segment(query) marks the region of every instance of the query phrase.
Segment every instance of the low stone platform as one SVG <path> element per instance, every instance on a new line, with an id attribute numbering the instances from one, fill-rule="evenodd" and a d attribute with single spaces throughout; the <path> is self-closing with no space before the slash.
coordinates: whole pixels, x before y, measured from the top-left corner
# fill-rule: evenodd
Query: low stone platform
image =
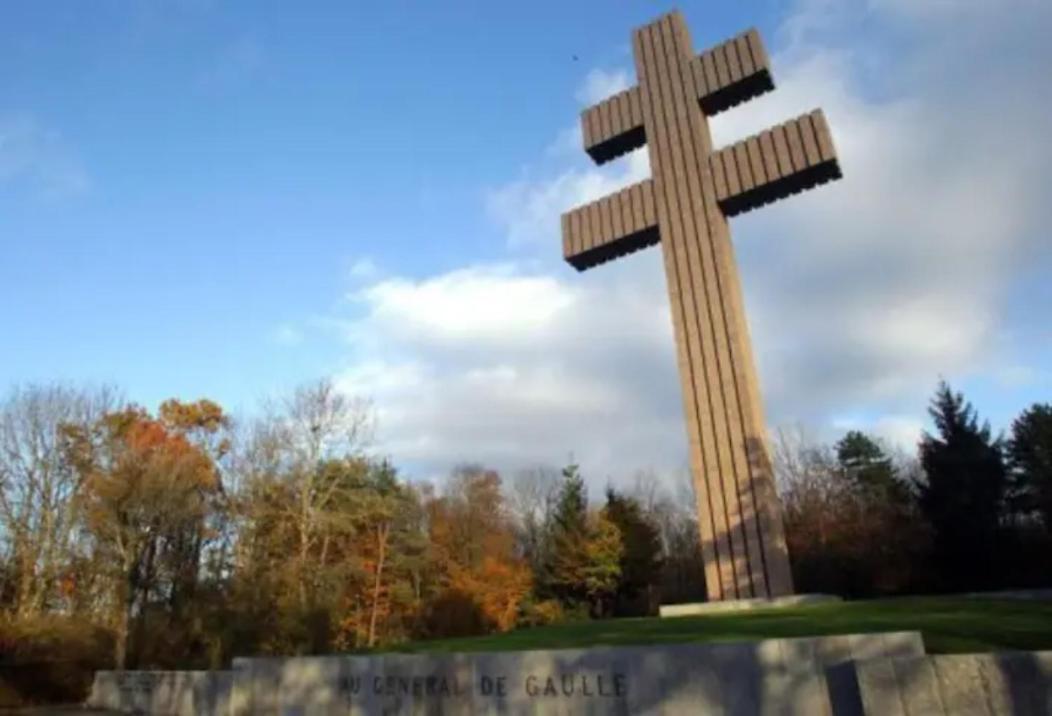
<path id="1" fill-rule="evenodd" d="M 763 598 L 661 605 L 659 609 L 659 616 L 666 617 L 694 616 L 737 611 L 787 607 L 838 602 L 842 601 L 840 597 L 834 595 L 818 594 L 800 594 L 767 599 Z"/>
<path id="2" fill-rule="evenodd" d="M 1052 714 L 1052 652 L 1004 652 L 991 654 L 922 656 L 874 659 L 857 663 L 855 667 L 864 713 L 891 716 L 955 716 L 959 714 L 1029 716 L 1047 716 Z"/>
<path id="3" fill-rule="evenodd" d="M 89 706 L 158 714 L 213 714 L 217 716 L 316 714 L 656 714 L 710 713 L 755 716 L 772 713 L 826 716 L 863 713 L 852 662 L 869 659 L 919 658 L 924 655 L 921 637 L 916 631 L 727 643 L 661 645 L 496 653 L 418 654 L 235 659 L 232 671 L 215 672 L 212 681 L 193 671 L 183 678 L 172 672 L 97 672 Z"/>
<path id="4" fill-rule="evenodd" d="M 235 659 L 232 670 L 213 672 L 97 672 L 87 706 L 116 712 L 178 716 L 271 716 L 356 714 L 593 714 L 720 714 L 728 716 L 955 716 L 959 714 L 1030 716 L 1052 716 L 1052 652 L 1011 652 L 969 655 L 925 655 L 920 635 L 916 631 L 725 643 L 663 645 L 494 653 L 416 654 Z"/>
<path id="5" fill-rule="evenodd" d="M 225 716 L 231 713 L 230 701 L 234 685 L 234 671 L 100 671 L 95 674 L 92 690 L 86 703 L 88 707 L 140 714 L 188 715 L 201 714 Z"/>

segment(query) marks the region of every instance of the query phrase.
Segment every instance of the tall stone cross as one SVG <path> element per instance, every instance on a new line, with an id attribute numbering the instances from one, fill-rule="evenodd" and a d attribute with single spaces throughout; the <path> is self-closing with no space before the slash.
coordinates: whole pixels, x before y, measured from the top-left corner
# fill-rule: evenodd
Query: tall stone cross
<path id="1" fill-rule="evenodd" d="M 583 111 L 581 119 L 585 150 L 599 164 L 647 143 L 653 177 L 562 215 L 564 258 L 579 271 L 654 244 L 661 243 L 674 325 L 707 590 L 710 600 L 781 596 L 793 591 L 784 531 L 765 439 L 765 421 L 727 218 L 841 176 L 825 117 L 819 109 L 717 151 L 712 146 L 707 117 L 773 89 L 767 54 L 755 29 L 695 56 L 686 24 L 676 11 L 633 31 L 633 48 L 638 84 Z"/>

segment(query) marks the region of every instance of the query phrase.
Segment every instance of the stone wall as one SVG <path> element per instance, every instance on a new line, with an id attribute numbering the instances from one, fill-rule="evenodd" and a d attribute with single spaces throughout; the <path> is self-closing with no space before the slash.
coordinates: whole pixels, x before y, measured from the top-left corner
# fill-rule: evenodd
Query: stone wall
<path id="1" fill-rule="evenodd" d="M 852 659 L 922 656 L 924 647 L 917 632 L 768 640 L 751 642 L 440 655 L 403 655 L 236 659 L 232 714 L 470 714 L 626 714 L 649 713 L 764 714 L 768 713 L 822 715 L 861 713 L 859 695 L 850 664 Z"/>
<path id="2" fill-rule="evenodd" d="M 88 705 L 120 711 L 179 716 L 195 714 L 220 716 L 346 714 L 667 714 L 698 713 L 743 716 L 774 714 L 818 716 L 911 716 L 972 715 L 1052 716 L 1052 652 L 925 656 L 919 633 L 904 632 L 747 642 L 442 655 L 419 654 L 235 659 L 232 672 L 97 672 Z"/>
<path id="3" fill-rule="evenodd" d="M 234 674 L 230 671 L 98 671 L 95 676 L 91 692 L 87 701 L 87 706 L 121 711 L 172 716 L 194 716 L 198 714 L 226 715 L 230 713 L 230 700 Z"/>
<path id="4" fill-rule="evenodd" d="M 1052 652 L 1004 652 L 987 654 L 922 656 L 874 659 L 856 664 L 855 669 L 865 713 L 892 716 L 991 716 L 1003 714 L 1014 716 L 1049 716 L 1052 712 Z"/>

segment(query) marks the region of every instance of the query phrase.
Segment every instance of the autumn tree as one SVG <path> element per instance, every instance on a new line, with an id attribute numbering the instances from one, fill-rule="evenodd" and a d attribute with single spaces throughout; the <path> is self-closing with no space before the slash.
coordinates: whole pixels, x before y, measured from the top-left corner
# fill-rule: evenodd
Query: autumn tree
<path id="1" fill-rule="evenodd" d="M 6 569 L 0 575 L 0 592 L 15 615 L 22 618 L 38 614 L 47 609 L 73 606 L 74 586 L 79 567 L 86 557 L 76 539 L 82 486 L 81 477 L 62 448 L 65 428 L 84 429 L 105 412 L 115 408 L 120 401 L 113 389 L 80 390 L 56 384 L 15 387 L 0 403 L 0 535 Z"/>
<path id="2" fill-rule="evenodd" d="M 619 528 L 608 516 L 605 509 L 589 513 L 587 538 L 585 545 L 585 559 L 583 564 L 576 565 L 581 571 L 576 578 L 593 617 L 604 617 L 611 616 L 614 599 L 621 584 L 622 576 L 622 559 L 624 552 L 624 536 Z M 568 577 L 568 582 L 575 578 L 571 571 L 563 576 Z"/>
<path id="3" fill-rule="evenodd" d="M 799 588 L 857 597 L 905 591 L 918 584 L 924 569 L 928 535 L 897 465 L 877 440 L 859 431 L 851 431 L 832 448 L 812 442 L 801 432 L 780 431 L 774 448 L 775 465 L 782 492 L 787 537 L 795 579 Z"/>
<path id="4" fill-rule="evenodd" d="M 275 404 L 270 413 L 244 430 L 243 444 L 235 447 L 232 469 L 239 487 L 234 499 L 238 538 L 233 546 L 233 594 L 265 629 L 243 628 L 231 637 L 253 649 L 270 653 L 318 653 L 333 648 L 358 648 L 407 638 L 417 626 L 422 603 L 431 575 L 420 490 L 402 480 L 389 462 L 370 458 L 364 452 L 370 420 L 366 404 L 341 395 L 331 383 L 323 381 L 297 389 L 291 396 Z"/>
<path id="5" fill-rule="evenodd" d="M 180 434 L 174 432 L 140 408 L 132 407 L 106 414 L 86 428 L 68 426 L 65 451 L 84 485 L 84 521 L 99 554 L 98 568 L 108 566 L 115 637 L 114 663 L 117 669 L 125 668 L 131 616 L 136 612 L 143 618 L 151 596 L 157 585 L 158 566 L 163 550 L 188 529 L 198 529 L 207 512 L 207 495 L 218 490 L 217 475 L 211 457 Z"/>
<path id="6" fill-rule="evenodd" d="M 467 465 L 456 470 L 447 483 L 443 495 L 431 501 L 428 507 L 431 544 L 441 586 L 429 611 L 428 621 L 432 633 L 464 634 L 508 630 L 516 623 L 520 605 L 532 586 L 531 571 L 523 558 L 517 553 L 514 526 L 505 504 L 499 475 L 494 471 Z"/>
<path id="7" fill-rule="evenodd" d="M 547 559 L 551 524 L 560 486 L 560 473 L 557 469 L 541 466 L 537 466 L 518 471 L 514 475 L 508 490 L 508 505 L 515 522 L 518 533 L 519 549 L 534 573 L 540 573 Z"/>
<path id="8" fill-rule="evenodd" d="M 282 492 L 287 498 L 271 501 L 269 506 L 281 510 L 280 523 L 291 532 L 291 552 L 285 561 L 285 570 L 291 575 L 299 609 L 306 612 L 319 595 L 320 572 L 315 568 L 329 542 L 328 533 L 332 524 L 331 509 L 338 499 L 343 483 L 321 467 L 325 460 L 349 458 L 359 455 L 366 442 L 370 419 L 366 405 L 341 393 L 330 380 L 323 380 L 300 386 L 288 397 L 271 407 L 268 415 L 257 424 L 253 437 L 256 455 L 249 463 L 257 472 L 246 478 L 255 485 L 249 488 L 274 495 Z"/>
<path id="9" fill-rule="evenodd" d="M 180 437 L 209 459 L 215 474 L 215 489 L 203 492 L 202 497 L 209 502 L 201 508 L 201 518 L 186 522 L 182 529 L 171 534 L 157 560 L 168 573 L 170 587 L 167 599 L 174 620 L 178 621 L 194 602 L 202 568 L 209 564 L 212 578 L 219 578 L 225 561 L 222 554 L 211 555 L 211 559 L 205 559 L 210 546 L 222 551 L 229 545 L 223 539 L 229 507 L 221 467 L 231 448 L 231 420 L 217 403 L 207 399 L 190 402 L 169 399 L 158 408 L 158 420 L 171 435 Z"/>
<path id="10" fill-rule="evenodd" d="M 416 616 L 420 606 L 420 580 L 427 547 L 423 531 L 423 513 L 417 491 L 399 480 L 396 470 L 386 461 L 369 463 L 363 479 L 344 495 L 347 501 L 344 513 L 353 528 L 350 541 L 342 544 L 341 551 L 348 555 L 365 579 L 362 588 L 344 597 L 352 608 L 342 623 L 344 643 L 374 647 L 388 631 L 394 620 L 403 619 L 400 628 L 404 630 Z M 345 638 L 348 631 L 354 631 L 354 640 Z"/>
<path id="11" fill-rule="evenodd" d="M 794 581 L 800 589 L 842 594 L 854 590 L 854 578 L 844 579 L 852 571 L 849 566 L 855 561 L 850 537 L 845 531 L 856 516 L 855 511 L 846 512 L 844 508 L 852 506 L 847 490 L 848 483 L 837 478 L 835 458 L 827 448 L 814 444 L 800 431 L 779 430 L 774 446 L 773 461 L 780 488 L 785 518 L 786 539 L 792 560 Z"/>

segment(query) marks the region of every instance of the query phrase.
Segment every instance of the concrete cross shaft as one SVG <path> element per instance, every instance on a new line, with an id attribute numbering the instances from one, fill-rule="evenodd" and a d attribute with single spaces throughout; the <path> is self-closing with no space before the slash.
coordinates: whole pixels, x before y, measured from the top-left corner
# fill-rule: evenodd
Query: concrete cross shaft
<path id="1" fill-rule="evenodd" d="M 638 84 L 585 110 L 581 118 L 585 150 L 599 164 L 647 143 L 653 177 L 562 215 L 564 258 L 579 271 L 656 243 L 662 246 L 675 335 L 708 596 L 712 600 L 783 596 L 793 591 L 784 531 L 765 438 L 765 422 L 727 217 L 841 176 L 826 120 L 819 109 L 714 152 L 707 117 L 773 89 L 767 54 L 755 29 L 695 56 L 686 25 L 677 11 L 633 31 L 633 47 Z"/>

